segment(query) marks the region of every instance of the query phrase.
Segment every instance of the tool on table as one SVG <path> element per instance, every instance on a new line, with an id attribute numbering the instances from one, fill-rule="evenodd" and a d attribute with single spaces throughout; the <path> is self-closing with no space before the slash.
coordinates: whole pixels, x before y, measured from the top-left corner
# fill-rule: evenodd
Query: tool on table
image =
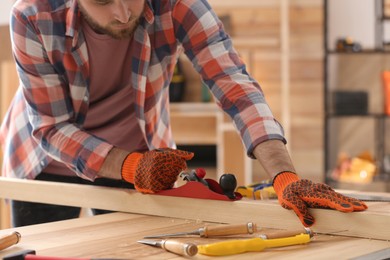
<path id="1" fill-rule="evenodd" d="M 164 190 L 154 193 L 156 195 L 176 196 L 185 197 L 205 199 L 210 199 L 232 201 L 239 200 L 242 198 L 241 194 L 234 191 L 237 184 L 236 177 L 232 174 L 223 174 L 220 179 L 220 183 L 214 180 L 209 178 L 204 178 L 207 172 L 202 168 L 198 168 L 189 172 L 183 171 L 178 175 L 187 183 L 176 188 Z"/>
<path id="2" fill-rule="evenodd" d="M 149 239 L 158 238 L 181 237 L 195 235 L 202 237 L 217 237 L 233 235 L 252 234 L 256 233 L 257 229 L 256 224 L 252 223 L 248 223 L 244 225 L 229 225 L 208 227 L 204 227 L 194 231 L 186 232 L 182 232 L 170 234 L 162 234 L 158 235 L 146 236 L 143 238 Z M 311 238 L 314 234 L 310 228 L 303 227 L 298 229 L 290 230 L 265 231 L 255 236 L 264 239 L 271 239 L 288 237 L 297 235 L 302 234 L 308 234 Z M 247 227 L 252 226 L 249 228 Z"/>
<path id="3" fill-rule="evenodd" d="M 204 180 L 205 174 L 206 176 L 206 171 L 202 168 L 198 168 L 194 170 L 193 170 L 189 173 L 185 171 L 182 171 L 179 175 L 179 177 L 183 179 L 185 181 L 195 181 L 199 182 L 203 184 L 207 187 L 209 187 L 209 186 L 206 180 Z"/>
<path id="4" fill-rule="evenodd" d="M 256 238 L 241 240 L 231 240 L 209 244 L 203 245 L 198 245 L 198 252 L 201 254 L 213 256 L 220 256 L 238 254 L 248 252 L 258 252 L 263 250 L 266 248 L 280 247 L 287 246 L 303 244 L 310 242 L 310 235 L 306 234 L 301 234 L 293 237 L 280 238 L 276 239 L 266 239 Z"/>
<path id="5" fill-rule="evenodd" d="M 7 248 L 18 243 L 19 242 L 21 237 L 20 233 L 15 231 L 9 234 L 5 235 L 1 237 L 0 238 L 0 250 L 6 249 Z"/>
<path id="6" fill-rule="evenodd" d="M 385 248 L 387 249 L 383 249 L 373 252 L 360 256 L 349 259 L 351 260 L 367 260 L 380 259 L 384 260 L 385 259 L 390 259 L 390 248 Z"/>
<path id="7" fill-rule="evenodd" d="M 157 240 L 159 241 L 153 240 L 140 240 L 136 242 L 148 245 L 159 247 L 173 253 L 184 256 L 193 256 L 197 254 L 198 250 L 197 245 L 196 245 L 192 243 L 184 243 L 179 241 L 171 240 Z"/>
<path id="8" fill-rule="evenodd" d="M 237 187 L 236 192 L 240 193 L 242 196 L 255 199 L 276 199 L 277 197 L 276 193 L 273 187 L 272 186 L 272 182 L 271 180 L 267 180 L 259 183 L 255 183 L 245 186 L 241 186 Z"/>
<path id="9" fill-rule="evenodd" d="M 36 255 L 36 251 L 34 250 L 26 250 L 19 252 L 5 256 L 2 260 L 109 260 L 106 258 L 100 258 L 96 259 L 90 258 L 80 258 L 64 257 L 46 256 L 42 256 Z M 108 258 L 111 260 L 123 260 L 125 259 L 120 259 Z"/>
<path id="10" fill-rule="evenodd" d="M 206 226 L 193 231 L 187 232 L 182 232 L 170 234 L 165 234 L 143 237 L 146 238 L 154 238 L 171 237 L 175 237 L 191 235 L 196 235 L 202 237 L 212 237 L 232 235 L 245 234 L 252 234 L 257 232 L 257 227 L 255 223 L 251 222 L 244 224 L 232 225 L 210 226 Z"/>
<path id="11" fill-rule="evenodd" d="M 390 202 L 390 195 L 385 195 L 383 196 L 379 195 L 375 195 L 367 193 L 368 194 L 356 193 L 347 193 L 341 192 L 342 195 L 353 198 L 363 201 L 370 202 Z"/>
<path id="12" fill-rule="evenodd" d="M 301 234 L 307 234 L 311 237 L 313 237 L 314 233 L 310 228 L 303 227 L 303 228 L 291 230 L 284 230 L 272 231 L 264 232 L 258 235 L 259 238 L 266 239 L 272 239 L 281 238 L 292 237 Z"/>
<path id="13" fill-rule="evenodd" d="M 219 184 L 222 189 L 224 194 L 230 199 L 236 199 L 236 196 L 234 192 L 237 186 L 237 182 L 236 177 L 232 174 L 226 173 L 222 175 L 219 180 Z"/>

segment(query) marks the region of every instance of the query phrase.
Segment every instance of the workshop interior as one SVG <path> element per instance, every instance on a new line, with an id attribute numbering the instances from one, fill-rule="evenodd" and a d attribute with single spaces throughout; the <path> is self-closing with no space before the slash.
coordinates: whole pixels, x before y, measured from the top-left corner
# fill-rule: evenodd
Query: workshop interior
<path id="1" fill-rule="evenodd" d="M 5 259 L 274 259 L 327 259 L 390 259 L 390 0 L 205 0 L 216 13 L 250 75 L 259 83 L 273 114 L 283 127 L 291 159 L 300 178 L 328 185 L 337 192 L 365 202 L 368 207 L 365 211 L 347 213 L 323 208 L 309 209 L 316 221 L 312 227 L 304 227 L 294 213 L 280 206 L 272 180 L 257 160 L 250 158 L 232 121 L 217 105 L 214 97 L 186 55 L 180 54 L 169 86 L 170 116 L 173 137 L 178 149 L 194 152 L 194 157 L 187 162 L 188 170 L 180 172 L 174 187 L 151 194 L 145 194 L 132 190 L 72 184 L 54 184 L 41 181 L 0 178 L 0 256 Z M 10 30 L 10 12 L 15 0 L 1 0 L 0 5 L 0 117 L 2 121 L 19 86 L 19 80 L 11 45 Z M 16 228 L 12 227 L 9 200 L 17 200 L 82 207 L 80 218 Z M 107 214 L 92 216 L 92 207 L 112 211 Z"/>

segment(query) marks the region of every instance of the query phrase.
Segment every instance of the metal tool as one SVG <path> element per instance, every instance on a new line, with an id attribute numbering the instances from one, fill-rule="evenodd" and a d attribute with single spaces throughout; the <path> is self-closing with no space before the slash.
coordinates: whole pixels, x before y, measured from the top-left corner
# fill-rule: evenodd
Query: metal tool
<path id="1" fill-rule="evenodd" d="M 197 254 L 198 250 L 197 245 L 196 245 L 192 243 L 184 243 L 179 241 L 171 240 L 141 240 L 137 241 L 137 242 L 148 245 L 159 247 L 173 253 L 184 256 L 193 256 Z"/>
<path id="2" fill-rule="evenodd" d="M 36 255 L 36 251 L 34 250 L 24 250 L 19 252 L 11 254 L 8 255 L 1 259 L 6 260 L 109 260 L 107 259 L 114 260 L 123 260 L 125 259 L 103 258 L 80 258 L 64 257 L 48 256 L 44 256 Z"/>
<path id="3" fill-rule="evenodd" d="M 279 238 L 292 237 L 301 234 L 307 234 L 311 237 L 313 237 L 314 233 L 310 228 L 300 228 L 302 229 L 286 230 L 280 230 L 276 231 L 264 232 L 258 235 L 259 238 L 266 239 L 274 239 Z"/>
<path id="4" fill-rule="evenodd" d="M 379 260 L 390 259 L 390 248 L 386 248 L 388 249 L 384 249 L 367 254 L 357 257 L 351 258 L 351 260 Z"/>
<path id="5" fill-rule="evenodd" d="M 201 254 L 213 256 L 223 256 L 243 253 L 248 252 L 256 252 L 261 251 L 267 248 L 279 247 L 303 244 L 310 242 L 310 235 L 306 234 L 303 234 L 292 237 L 281 238 L 275 239 L 266 239 L 256 238 L 240 240 L 231 240 L 209 244 L 203 245 L 198 245 L 198 252 Z"/>
<path id="6" fill-rule="evenodd" d="M 367 194 L 351 193 L 342 193 L 342 195 L 353 198 L 363 201 L 370 202 L 390 202 L 390 196 L 384 196 Z"/>
<path id="7" fill-rule="evenodd" d="M 232 225 L 210 226 L 206 226 L 193 231 L 187 232 L 183 232 L 168 234 L 163 234 L 143 237 L 146 238 L 155 238 L 172 237 L 176 237 L 192 235 L 196 235 L 202 237 L 212 237 L 232 235 L 245 234 L 252 234 L 257 232 L 257 227 L 255 223 L 250 222 L 245 224 Z"/>
<path id="8" fill-rule="evenodd" d="M 203 184 L 207 187 L 209 188 L 209 185 L 205 179 L 204 181 L 205 174 L 206 176 L 206 171 L 202 168 L 198 168 L 194 170 L 193 171 L 192 169 L 190 173 L 183 171 L 179 174 L 179 177 L 183 179 L 185 181 L 195 181 L 199 182 Z"/>
<path id="9" fill-rule="evenodd" d="M 21 237 L 20 233 L 15 231 L 9 234 L 5 235 L 1 237 L 0 238 L 0 250 L 6 249 L 7 248 L 18 243 L 20 241 Z"/>

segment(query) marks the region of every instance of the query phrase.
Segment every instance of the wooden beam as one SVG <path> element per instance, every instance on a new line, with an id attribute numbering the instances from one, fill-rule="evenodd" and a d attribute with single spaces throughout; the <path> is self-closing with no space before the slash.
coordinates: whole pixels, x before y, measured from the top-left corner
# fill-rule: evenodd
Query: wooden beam
<path id="1" fill-rule="evenodd" d="M 210 5 L 214 8 L 250 8 L 267 7 L 272 6 L 270 7 L 279 6 L 279 2 L 278 1 L 270 0 L 261 0 L 263 1 L 255 0 L 247 0 L 243 1 L 229 0 L 209 0 Z"/>
<path id="2" fill-rule="evenodd" d="M 234 202 L 226 201 L 206 200 L 156 195 L 144 195 L 132 190 L 85 185 L 71 184 L 4 178 L 0 178 L 0 197 L 11 199 L 83 207 L 105 209 L 109 210 L 143 214 L 222 223 L 239 223 L 253 221 L 260 226 L 268 228 L 286 229 L 299 228 L 301 224 L 293 212 L 282 208 L 275 200 L 265 201 L 243 200 Z M 342 213 L 334 210 L 310 209 L 317 222 L 312 228 L 314 232 L 346 236 L 350 236 L 383 240 L 390 240 L 390 203 L 370 202 L 368 211 L 351 213 Z"/>

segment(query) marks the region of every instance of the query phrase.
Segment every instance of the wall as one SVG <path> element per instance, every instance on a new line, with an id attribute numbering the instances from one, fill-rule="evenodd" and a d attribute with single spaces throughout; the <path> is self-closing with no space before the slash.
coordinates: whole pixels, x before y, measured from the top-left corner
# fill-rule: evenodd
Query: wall
<path id="1" fill-rule="evenodd" d="M 1 0 L 0 3 L 0 25 L 7 25 L 9 22 L 9 16 L 12 5 L 14 1 L 12 0 Z"/>
<path id="2" fill-rule="evenodd" d="M 332 49 L 334 49 L 336 39 L 339 38 L 351 37 L 355 41 L 360 43 L 364 49 L 374 49 L 375 45 L 375 25 L 376 21 L 375 12 L 375 4 L 376 0 L 334 0 L 328 0 L 329 6 L 329 11 L 332 15 L 328 22 L 329 30 L 328 46 Z"/>

